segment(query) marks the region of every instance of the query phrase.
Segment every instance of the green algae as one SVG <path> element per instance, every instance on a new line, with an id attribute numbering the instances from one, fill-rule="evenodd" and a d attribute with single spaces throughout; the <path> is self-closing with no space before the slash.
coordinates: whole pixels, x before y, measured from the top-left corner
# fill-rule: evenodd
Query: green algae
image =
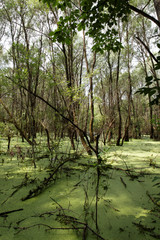
<path id="1" fill-rule="evenodd" d="M 16 154 L 12 158 L 5 150 L 7 147 L 7 142 L 1 139 L 0 160 L 0 213 L 23 208 L 23 211 L 14 212 L 0 218 L 0 240 L 18 239 L 31 240 L 29 239 L 39 240 L 43 239 L 52 240 L 59 240 L 100 239 L 113 240 L 144 239 L 151 240 L 156 238 L 160 231 L 160 217 L 159 196 L 160 190 L 159 186 L 160 178 L 160 142 L 155 142 L 148 139 L 140 140 L 133 140 L 122 147 L 113 146 L 102 152 L 103 164 L 105 166 L 111 165 L 113 167 L 102 167 L 99 176 L 95 164 L 96 160 L 94 157 L 90 158 L 82 156 L 75 161 L 66 163 L 56 176 L 49 186 L 38 196 L 25 201 L 20 200 L 27 195 L 29 191 L 33 189 L 41 183 L 51 172 L 49 158 L 37 158 L 44 155 L 44 149 L 38 151 L 35 169 L 31 159 L 28 155 L 23 159 L 18 158 Z M 25 143 L 21 143 L 19 139 L 12 140 L 11 148 L 18 144 L 22 147 L 23 151 L 27 153 L 29 146 Z M 84 231 L 86 226 L 88 226 L 86 232 Z M 67 142 L 65 142 L 65 147 L 67 146 Z"/>

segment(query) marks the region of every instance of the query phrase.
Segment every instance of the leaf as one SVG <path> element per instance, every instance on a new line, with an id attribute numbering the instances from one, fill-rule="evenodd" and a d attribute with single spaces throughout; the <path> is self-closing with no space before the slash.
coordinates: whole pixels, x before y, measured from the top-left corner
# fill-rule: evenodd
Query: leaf
<path id="1" fill-rule="evenodd" d="M 160 68 L 160 61 L 159 63 L 155 64 L 154 70 L 159 70 Z"/>
<path id="2" fill-rule="evenodd" d="M 157 98 L 153 99 L 150 103 L 150 105 L 158 105 L 159 104 L 159 100 L 160 98 Z"/>
<path id="3" fill-rule="evenodd" d="M 78 31 L 85 30 L 85 26 L 84 22 L 81 22 L 78 26 L 77 30 L 78 28 Z"/>
<path id="4" fill-rule="evenodd" d="M 50 33 L 49 31 L 49 36 L 52 36 L 50 37 L 54 36 L 54 32 L 52 30 Z"/>
<path id="5" fill-rule="evenodd" d="M 156 92 L 156 90 L 151 90 L 148 92 L 149 96 L 150 96 L 154 95 Z"/>
<path id="6" fill-rule="evenodd" d="M 147 77 L 146 78 L 147 83 L 148 82 L 152 80 L 153 78 L 153 76 L 149 76 Z"/>

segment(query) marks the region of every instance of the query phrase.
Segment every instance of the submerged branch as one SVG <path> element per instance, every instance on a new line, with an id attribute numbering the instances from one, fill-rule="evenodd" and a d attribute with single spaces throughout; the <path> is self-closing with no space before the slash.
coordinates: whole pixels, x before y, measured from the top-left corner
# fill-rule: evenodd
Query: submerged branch
<path id="1" fill-rule="evenodd" d="M 160 203 L 159 205 L 156 200 L 150 195 L 148 191 L 147 190 L 146 194 L 150 199 L 156 206 L 160 207 Z"/>
<path id="2" fill-rule="evenodd" d="M 48 178 L 44 178 L 44 180 L 34 189 L 29 191 L 28 195 L 27 196 L 22 198 L 21 200 L 24 201 L 28 199 L 30 199 L 36 196 L 37 196 L 43 192 L 48 186 L 52 181 L 53 179 L 53 177 L 63 165 L 69 161 L 74 160 L 74 157 L 73 159 L 69 158 L 70 159 L 67 159 L 63 162 L 58 165 L 55 170 L 51 173 L 50 174 Z"/>
<path id="3" fill-rule="evenodd" d="M 77 219 L 70 216 L 64 215 L 59 215 L 60 218 L 64 218 L 64 223 L 68 223 L 67 224 L 70 222 L 71 223 L 79 224 L 84 226 L 83 229 L 87 228 L 89 230 L 95 235 L 98 236 L 96 237 L 102 240 L 107 240 L 105 239 L 96 232 L 90 227 L 89 227 L 87 223 L 82 222 L 78 220 Z"/>
<path id="4" fill-rule="evenodd" d="M 127 187 L 127 186 L 122 177 L 120 177 L 120 179 L 125 188 Z"/>
<path id="5" fill-rule="evenodd" d="M 22 208 L 18 209 L 9 211 L 3 212 L 0 213 L 0 217 L 4 217 L 11 213 L 15 213 L 14 212 L 25 210 Z"/>
<path id="6" fill-rule="evenodd" d="M 69 221 L 73 223 L 81 225 L 80 226 L 64 227 L 53 227 L 46 224 L 41 223 L 39 224 L 35 224 L 30 226 L 24 227 L 14 227 L 15 230 L 19 230 L 16 234 L 20 233 L 22 231 L 27 230 L 34 227 L 41 226 L 47 227 L 46 231 L 53 230 L 81 230 L 86 231 L 86 229 L 90 230 L 93 234 L 97 236 L 97 239 L 105 240 L 107 239 L 105 239 L 96 232 L 85 223 L 77 220 L 77 219 L 70 216 L 64 215 L 60 215 L 60 217 L 68 218 L 67 219 L 67 223 L 69 223 Z M 64 224 L 66 224 L 65 221 Z M 82 224 L 82 228 L 81 226 Z M 69 217 L 69 220 L 68 219 Z"/>
<path id="7" fill-rule="evenodd" d="M 17 188 L 1 203 L 1 205 L 2 205 L 7 202 L 9 198 L 10 198 L 18 191 L 22 188 L 22 187 L 27 185 L 29 179 L 27 173 L 26 173 L 24 178 L 21 184 L 15 187 Z M 34 179 L 32 182 L 33 184 Z"/>
<path id="8" fill-rule="evenodd" d="M 48 230 L 68 230 L 72 229 L 70 230 L 78 229 L 76 230 L 80 229 L 84 229 L 82 227 L 80 228 L 66 227 L 52 227 L 46 224 L 39 223 L 41 224 L 36 224 L 26 227 L 14 227 L 15 230 L 19 230 L 16 234 L 20 233 L 21 231 L 30 229 L 31 228 L 35 227 L 39 226 L 37 227 L 42 226 L 49 228 L 45 230 L 47 231 Z"/>
<path id="9" fill-rule="evenodd" d="M 140 223 L 136 223 L 134 222 L 132 223 L 140 229 L 140 231 L 151 232 L 156 229 L 154 228 L 156 227 L 149 227 L 145 226 Z"/>

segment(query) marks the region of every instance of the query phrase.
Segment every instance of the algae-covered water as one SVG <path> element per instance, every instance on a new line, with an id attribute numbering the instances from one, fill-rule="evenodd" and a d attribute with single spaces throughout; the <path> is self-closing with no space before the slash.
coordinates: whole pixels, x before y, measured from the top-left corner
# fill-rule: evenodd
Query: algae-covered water
<path id="1" fill-rule="evenodd" d="M 56 161 L 51 164 L 51 157 L 47 154 L 39 150 L 36 156 L 36 169 L 32 161 L 31 153 L 27 145 L 16 140 L 12 141 L 10 152 L 6 153 L 7 145 L 7 141 L 1 138 L 0 159 L 0 240 L 10 240 L 14 239 L 19 240 L 39 240 L 43 239 L 50 240 L 79 240 L 85 239 L 90 240 L 94 239 L 117 240 L 133 240 L 137 239 L 141 240 L 160 239 L 160 142 L 152 141 L 146 138 L 141 140 L 133 140 L 122 147 L 111 146 L 103 148 L 101 155 L 104 160 L 101 166 L 96 166 L 96 158 L 84 155 L 68 154 L 58 155 Z M 42 186 L 53 173 L 57 167 L 61 165 L 41 193 Z M 26 199 L 35 189 L 38 193 L 37 196 Z M 62 164 L 65 159 L 67 159 L 66 163 Z"/>

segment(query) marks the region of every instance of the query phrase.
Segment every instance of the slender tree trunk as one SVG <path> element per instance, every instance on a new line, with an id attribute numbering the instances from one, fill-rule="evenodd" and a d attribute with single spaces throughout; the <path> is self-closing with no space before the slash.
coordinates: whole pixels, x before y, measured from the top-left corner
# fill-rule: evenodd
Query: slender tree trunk
<path id="1" fill-rule="evenodd" d="M 33 145 L 36 143 L 32 141 L 31 141 L 25 133 L 21 128 L 10 111 L 9 110 L 2 100 L 1 98 L 0 101 L 0 102 L 9 116 L 12 121 L 12 122 L 16 128 L 19 132 L 21 136 L 25 138 L 27 142 L 31 145 Z"/>
<path id="2" fill-rule="evenodd" d="M 113 79 L 112 66 L 110 56 L 110 51 L 108 51 L 108 58 L 109 74 L 109 121 L 112 122 L 113 122 L 113 119 L 115 119 L 114 107 L 113 100 Z M 108 133 L 108 137 L 107 141 L 110 142 L 112 138 L 113 134 L 112 129 L 112 124 L 111 127 L 109 129 Z"/>
<path id="3" fill-rule="evenodd" d="M 47 145 L 50 152 L 51 150 L 50 139 L 50 135 L 48 130 L 44 123 L 41 121 L 39 121 L 41 125 L 45 131 L 47 136 Z"/>
<path id="4" fill-rule="evenodd" d="M 85 140 L 82 132 L 80 131 L 78 131 L 82 144 L 84 148 L 88 154 L 88 155 L 92 155 L 92 152 Z"/>
<path id="5" fill-rule="evenodd" d="M 122 143 L 125 139 L 125 141 L 129 141 L 129 129 L 131 122 L 131 110 L 132 94 L 132 83 L 131 79 L 130 62 L 130 54 L 129 37 L 129 29 L 128 29 L 129 27 L 127 22 L 126 34 L 127 50 L 127 60 L 128 76 L 128 89 L 129 87 L 128 92 L 128 111 L 126 120 L 124 133 L 123 138 L 123 139 Z"/>
<path id="6" fill-rule="evenodd" d="M 66 47 L 63 43 L 62 45 L 63 51 L 65 62 L 66 82 L 67 80 L 67 89 L 72 92 L 74 87 L 74 81 L 73 64 L 73 44 L 72 41 L 70 45 L 69 44 L 67 50 Z M 70 117 L 73 122 L 74 120 L 74 112 L 75 112 L 73 99 L 72 94 L 68 97 L 68 112 Z M 75 130 L 70 124 L 68 130 L 68 135 L 70 139 L 71 143 L 72 149 L 75 150 L 74 138 L 75 132 Z"/>
<path id="7" fill-rule="evenodd" d="M 90 140 L 93 144 L 94 140 L 94 132 L 93 128 L 94 120 L 94 104 L 93 87 L 93 72 L 95 67 L 96 61 L 96 53 L 94 52 L 93 60 L 91 70 L 89 67 L 88 58 L 87 60 L 86 44 L 85 37 L 85 33 L 83 30 L 83 42 L 84 56 L 86 64 L 87 72 L 88 76 L 89 74 L 90 90 L 89 89 L 90 97 L 90 109 L 91 113 L 89 127 Z"/>
<path id="8" fill-rule="evenodd" d="M 120 142 L 121 140 L 122 123 L 122 119 L 121 114 L 120 104 L 119 89 L 119 74 L 120 62 L 120 58 L 121 50 L 119 50 L 118 55 L 118 59 L 117 70 L 116 85 L 116 89 L 117 103 L 118 117 L 119 117 L 118 126 L 118 133 L 116 145 L 119 146 L 122 144 Z"/>
<path id="9" fill-rule="evenodd" d="M 153 106 L 151 104 L 151 98 L 152 97 L 148 96 L 149 103 L 150 117 L 150 137 L 151 139 L 154 138 L 154 134 L 153 121 Z M 143 60 L 145 75 L 146 73 L 146 77 L 148 77 L 147 65 L 144 53 L 144 49 L 142 48 L 142 44 L 140 47 L 141 47 L 141 52 Z M 149 43 L 146 37 L 146 30 L 144 20 L 143 18 L 142 22 L 143 30 L 143 34 L 144 40 L 148 49 L 150 50 L 150 48 Z M 154 69 L 154 63 L 151 55 L 149 54 L 152 65 L 152 69 L 151 70 L 155 78 L 157 79 L 157 77 L 156 73 Z M 139 40 L 139 35 L 137 39 Z M 146 51 L 148 52 L 147 49 Z"/>
<path id="10" fill-rule="evenodd" d="M 113 119 L 108 125 L 108 127 L 105 132 L 104 137 L 104 145 L 105 145 L 108 138 L 108 142 L 110 142 L 109 139 L 110 141 L 112 137 L 111 133 L 112 135 L 112 130 L 111 132 L 112 127 L 115 122 L 115 119 Z"/>
<path id="11" fill-rule="evenodd" d="M 12 136 L 8 135 L 8 151 L 10 151 L 10 149 L 11 137 Z"/>
<path id="12" fill-rule="evenodd" d="M 118 52 L 117 70 L 116 81 L 116 90 L 117 102 L 118 118 L 118 133 L 116 145 L 119 146 L 121 145 L 122 125 L 121 107 L 120 106 L 119 85 L 119 79 L 120 65 L 121 49 Z M 122 39 L 122 38 L 120 30 L 120 24 L 118 20 L 119 35 L 120 41 L 121 43 Z"/>

